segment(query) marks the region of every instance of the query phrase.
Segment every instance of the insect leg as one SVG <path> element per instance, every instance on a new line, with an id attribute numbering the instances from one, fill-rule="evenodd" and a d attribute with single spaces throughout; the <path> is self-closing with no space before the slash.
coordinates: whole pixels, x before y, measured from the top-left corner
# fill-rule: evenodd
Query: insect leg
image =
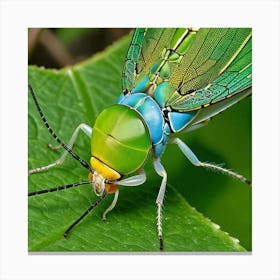
<path id="1" fill-rule="evenodd" d="M 83 123 L 76 128 L 67 146 L 71 149 L 75 142 L 80 131 L 82 130 L 87 136 L 91 137 L 92 128 L 89 126 Z M 63 163 L 63 162 L 68 154 L 68 151 L 65 150 L 60 158 L 54 162 L 46 166 L 41 167 L 29 170 L 28 173 L 29 175 L 35 173 L 47 170 L 53 167 Z"/>
<path id="2" fill-rule="evenodd" d="M 102 220 L 105 221 L 106 221 L 106 216 L 108 212 L 112 210 L 115 206 L 117 202 L 119 194 L 119 190 L 117 190 L 114 194 L 114 198 L 111 204 L 104 212 L 102 216 Z"/>
<path id="3" fill-rule="evenodd" d="M 156 200 L 157 208 L 157 226 L 158 236 L 160 244 L 160 251 L 163 251 L 163 245 L 162 226 L 162 211 L 163 201 L 165 193 L 167 180 L 167 174 L 163 166 L 160 161 L 160 158 L 154 158 L 153 162 L 155 171 L 156 171 L 158 175 L 162 177 L 162 180 L 159 192 Z"/>
<path id="4" fill-rule="evenodd" d="M 40 117 L 50 134 L 58 143 L 60 145 L 75 159 L 85 168 L 89 170 L 92 173 L 94 173 L 94 171 L 88 163 L 81 158 L 68 147 L 56 134 L 50 126 L 45 116 L 42 111 L 38 101 L 36 97 L 35 93 L 31 85 L 28 85 L 29 91 L 29 92 L 31 95 L 35 104 L 37 110 L 40 116 Z"/>
<path id="5" fill-rule="evenodd" d="M 142 185 L 146 180 L 146 174 L 144 170 L 142 168 L 140 171 L 140 174 L 126 178 L 122 180 L 115 182 L 115 184 L 125 186 L 135 186 Z"/>
<path id="6" fill-rule="evenodd" d="M 178 138 L 176 138 L 169 140 L 172 141 L 170 142 L 178 145 L 180 149 L 183 153 L 190 161 L 193 165 L 197 166 L 201 166 L 207 168 L 223 173 L 226 175 L 231 176 L 251 186 L 251 181 L 248 180 L 248 179 L 241 175 L 225 168 L 222 168 L 221 166 L 211 163 L 201 162 L 191 150 L 183 141 Z"/>
<path id="7" fill-rule="evenodd" d="M 146 174 L 144 170 L 142 168 L 139 173 L 139 175 L 132 176 L 122 180 L 116 182 L 114 183 L 118 185 L 129 186 L 135 186 L 142 185 L 146 180 Z M 114 198 L 111 204 L 105 211 L 103 214 L 102 219 L 105 220 L 106 220 L 106 214 L 114 208 L 116 204 L 118 199 L 119 191 L 117 190 L 114 195 Z"/>

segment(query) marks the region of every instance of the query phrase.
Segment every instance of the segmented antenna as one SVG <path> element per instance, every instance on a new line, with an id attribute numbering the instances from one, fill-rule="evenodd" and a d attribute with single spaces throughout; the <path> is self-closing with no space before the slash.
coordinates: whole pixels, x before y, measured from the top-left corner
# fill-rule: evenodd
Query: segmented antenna
<path id="1" fill-rule="evenodd" d="M 80 181 L 82 182 L 73 183 L 65 185 L 42 190 L 31 192 L 28 193 L 28 196 L 32 196 L 41 194 L 53 192 L 68 189 L 74 187 L 80 186 L 81 185 L 90 184 L 93 182 L 89 181 Z"/>
<path id="2" fill-rule="evenodd" d="M 42 111 L 34 92 L 32 87 L 30 86 L 32 85 L 28 85 L 29 91 L 30 92 L 35 103 L 37 109 L 44 124 L 50 133 L 53 138 L 75 159 L 79 161 L 81 165 L 87 169 L 88 169 L 93 175 L 94 171 L 87 162 L 86 162 L 82 159 L 75 153 L 66 145 L 58 137 L 52 129 L 48 123 Z"/>
<path id="3" fill-rule="evenodd" d="M 105 188 L 101 196 L 93 202 L 87 210 L 76 220 L 70 225 L 64 233 L 63 236 L 66 238 L 71 230 L 72 230 L 75 225 L 76 225 L 92 211 L 106 196 L 106 190 Z"/>

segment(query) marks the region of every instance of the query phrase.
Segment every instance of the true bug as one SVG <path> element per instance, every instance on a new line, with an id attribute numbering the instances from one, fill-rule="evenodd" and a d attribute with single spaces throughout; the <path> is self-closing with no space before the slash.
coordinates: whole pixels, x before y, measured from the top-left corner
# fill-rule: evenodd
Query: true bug
<path id="1" fill-rule="evenodd" d="M 49 127 L 42 113 L 31 86 L 29 90 L 32 96 L 44 122 L 53 136 L 66 151 L 58 161 L 47 166 L 30 170 L 29 174 L 48 169 L 63 161 L 68 152 L 90 171 L 89 181 L 82 182 L 78 184 L 92 183 L 95 192 L 99 197 L 82 216 L 65 231 L 64 236 L 104 198 L 107 193 L 114 193 L 114 199 L 111 205 L 102 216 L 105 220 L 107 212 L 115 206 L 118 196 L 118 185 L 131 186 L 142 184 L 146 178 L 143 167 L 149 153 L 153 154 L 153 161 L 156 172 L 163 178 L 156 202 L 157 206 L 157 227 L 160 249 L 163 250 L 162 228 L 161 223 L 163 201 L 167 179 L 167 175 L 163 166 L 159 160 L 168 141 L 177 144 L 184 154 L 193 164 L 220 171 L 250 184 L 246 178 L 238 174 L 213 164 L 200 162 L 187 145 L 178 138 L 172 138 L 173 134 L 183 130 L 187 131 L 201 127 L 213 116 L 247 96 L 251 93 L 251 29 L 181 29 L 136 29 L 126 59 L 123 74 L 123 91 L 116 104 L 105 109 L 98 117 L 93 128 L 83 124 L 77 127 L 68 145 L 63 144 Z M 91 165 L 79 158 L 71 149 L 80 129 L 92 138 L 92 150 Z M 76 186 L 77 183 L 48 190 L 29 193 L 30 196 L 42 193 Z M 140 174 L 130 176 L 136 172 Z M 154 50 L 148 53 L 147 49 Z"/>

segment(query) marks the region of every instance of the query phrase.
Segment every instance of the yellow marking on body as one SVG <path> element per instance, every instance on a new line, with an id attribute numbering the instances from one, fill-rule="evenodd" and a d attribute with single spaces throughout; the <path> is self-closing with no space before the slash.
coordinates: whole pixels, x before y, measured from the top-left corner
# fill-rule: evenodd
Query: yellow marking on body
<path id="1" fill-rule="evenodd" d="M 111 180 L 116 180 L 120 178 L 121 176 L 118 172 L 114 170 L 107 165 L 101 162 L 101 161 L 94 157 L 91 157 L 90 161 L 91 165 L 95 171 L 101 175 L 106 179 Z"/>

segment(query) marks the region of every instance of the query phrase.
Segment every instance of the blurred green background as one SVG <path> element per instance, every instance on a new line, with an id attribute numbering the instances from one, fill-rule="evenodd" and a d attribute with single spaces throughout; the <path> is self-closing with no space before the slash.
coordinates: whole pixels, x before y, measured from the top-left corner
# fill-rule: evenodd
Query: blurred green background
<path id="1" fill-rule="evenodd" d="M 251 219 L 252 213 L 251 188 L 246 185 L 231 178 L 192 166 L 176 146 L 169 144 L 162 158 L 162 162 L 167 168 L 169 179 L 192 206 L 216 223 L 220 225 L 222 230 L 239 239 L 241 243 L 248 251 L 252 251 L 252 232 Z M 180 138 L 189 145 L 200 160 L 217 163 L 224 163 L 225 167 L 237 172 L 251 179 L 251 129 L 251 98 L 247 98 L 241 102 L 215 117 L 207 126 L 187 134 L 181 134 Z M 62 68 L 82 61 L 112 44 L 119 38 L 129 33 L 131 29 L 108 28 L 98 29 L 67 28 L 59 29 L 29 29 L 29 64 L 41 66 L 48 68 Z M 153 170 L 149 161 L 147 169 Z M 116 90 L 117 94 L 121 92 L 121 88 Z"/>
<path id="2" fill-rule="evenodd" d="M 48 68 L 62 68 L 66 66 L 69 66 L 84 60 L 97 52 L 104 50 L 109 45 L 116 41 L 119 38 L 129 33 L 133 29 L 129 28 L 98 28 L 100 29 L 88 28 L 33 28 L 29 30 L 28 43 L 28 61 L 29 65 L 33 65 L 44 66 Z"/>

